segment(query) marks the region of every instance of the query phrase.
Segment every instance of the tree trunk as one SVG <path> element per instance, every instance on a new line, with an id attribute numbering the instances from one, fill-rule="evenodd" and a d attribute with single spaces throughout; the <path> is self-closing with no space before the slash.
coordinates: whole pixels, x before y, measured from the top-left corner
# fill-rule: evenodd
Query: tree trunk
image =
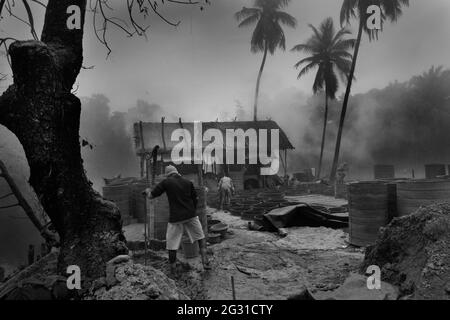
<path id="1" fill-rule="evenodd" d="M 255 92 L 254 109 L 254 120 L 256 123 L 257 119 L 257 115 L 258 103 L 259 93 L 260 83 L 267 56 L 268 50 L 268 46 L 266 42 L 265 45 L 265 46 L 263 58 L 260 68 L 257 80 L 256 88 Z"/>
<path id="2" fill-rule="evenodd" d="M 326 131 L 328 119 L 328 97 L 327 90 L 325 90 L 325 108 L 324 121 L 322 137 L 321 146 L 320 156 L 318 170 L 316 177 L 318 179 L 320 179 L 322 166 L 324 149 L 326 137 Z"/>
<path id="3" fill-rule="evenodd" d="M 58 266 L 58 271 L 65 275 L 66 265 L 79 265 L 84 280 L 103 276 L 105 263 L 114 256 L 127 252 L 121 229 L 122 225 L 119 211 L 113 203 L 103 200 L 101 196 L 92 189 L 92 184 L 86 177 L 81 156 L 79 140 L 79 126 L 81 107 L 80 100 L 71 93 L 71 89 L 81 68 L 82 63 L 84 14 L 86 9 L 86 0 L 48 0 L 41 41 L 17 41 L 10 45 L 9 52 L 11 59 L 14 82 L 0 98 L 0 122 L 15 134 L 23 146 L 30 168 L 30 183 L 40 200 L 61 238 L 61 248 Z M 79 5 L 82 13 L 82 30 L 67 30 L 66 25 L 66 8 L 71 5 Z"/>
<path id="4" fill-rule="evenodd" d="M 336 180 L 335 179 L 337 169 L 339 160 L 340 150 L 342 136 L 345 120 L 352 84 L 354 77 L 358 55 L 361 43 L 362 36 L 363 30 L 363 19 L 360 19 L 359 25 L 359 29 L 357 39 L 353 56 L 351 69 L 349 74 L 347 87 L 343 103 L 340 119 L 339 126 L 336 143 L 334 156 L 331 170 L 330 179 L 332 181 Z"/>

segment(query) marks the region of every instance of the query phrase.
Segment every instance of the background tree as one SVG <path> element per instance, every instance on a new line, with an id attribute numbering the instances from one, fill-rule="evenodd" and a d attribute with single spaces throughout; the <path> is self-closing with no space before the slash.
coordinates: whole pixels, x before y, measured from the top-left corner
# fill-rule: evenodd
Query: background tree
<path id="1" fill-rule="evenodd" d="M 268 51 L 272 56 L 278 47 L 285 51 L 286 43 L 285 35 L 281 25 L 285 25 L 295 29 L 297 23 L 295 18 L 287 13 L 279 10 L 284 8 L 289 4 L 290 0 L 255 0 L 253 8 L 244 8 L 235 14 L 235 18 L 240 22 L 238 27 L 245 27 L 256 24 L 251 41 L 251 51 L 254 53 L 263 52 L 263 57 L 257 79 L 254 102 L 254 121 L 257 121 L 257 114 L 259 91 L 262 73 L 265 65 Z"/>
<path id="2" fill-rule="evenodd" d="M 380 7 L 381 11 L 381 28 L 385 20 L 388 19 L 392 22 L 396 22 L 402 13 L 402 6 L 409 6 L 409 0 L 344 0 L 340 14 L 341 26 L 345 23 L 349 24 L 352 18 L 358 19 L 359 25 L 357 38 L 349 77 L 343 103 L 340 120 L 333 161 L 331 170 L 330 179 L 334 181 L 339 160 L 340 149 L 342 136 L 348 104 L 358 56 L 362 38 L 363 32 L 367 33 L 370 40 L 377 39 L 379 30 L 373 29 L 369 29 L 367 26 L 367 20 L 368 16 L 367 11 L 368 7 L 372 5 L 376 5 Z"/>
<path id="3" fill-rule="evenodd" d="M 295 66 L 297 69 L 304 64 L 304 66 L 298 75 L 298 79 L 317 67 L 317 71 L 313 86 L 313 91 L 315 95 L 320 91 L 324 90 L 325 98 L 324 120 L 318 169 L 316 176 L 319 179 L 321 175 L 323 156 L 326 136 L 326 131 L 328 119 L 328 99 L 334 100 L 339 87 L 338 73 L 342 79 L 346 79 L 350 71 L 352 55 L 348 52 L 355 44 L 355 39 L 345 39 L 345 36 L 352 33 L 344 27 L 336 33 L 333 21 L 331 16 L 322 22 L 318 29 L 311 25 L 309 25 L 313 31 L 313 35 L 308 39 L 306 43 L 297 45 L 291 51 L 300 51 L 311 55 L 299 61 Z"/>
<path id="4" fill-rule="evenodd" d="M 130 35 L 144 36 L 147 29 L 144 20 L 152 12 L 174 26 L 178 24 L 168 20 L 159 13 L 156 1 L 126 1 L 127 22 L 112 16 L 111 2 L 104 0 L 50 0 L 44 2 L 33 0 L 24 0 L 18 1 L 0 0 L 0 15 L 6 17 L 16 17 L 28 25 L 34 40 L 26 41 L 17 41 L 11 37 L 0 39 L 0 46 L 6 47 L 10 43 L 8 50 L 14 82 L 0 97 L 0 124 L 4 125 L 17 136 L 24 149 L 30 168 L 30 183 L 40 200 L 61 238 L 61 247 L 58 266 L 59 272 L 65 273 L 65 266 L 73 264 L 80 266 L 83 277 L 94 278 L 104 275 L 104 264 L 114 256 L 128 252 L 124 242 L 120 213 L 114 204 L 105 200 L 91 188 L 91 183 L 86 177 L 81 156 L 79 138 L 80 115 L 81 105 L 80 101 L 71 91 L 82 66 L 83 58 L 83 40 L 86 11 L 92 14 L 94 32 L 110 53 L 110 48 L 107 39 L 107 30 L 112 26 Z M 73 5 L 80 7 L 81 29 L 68 29 L 66 22 L 70 16 L 67 12 L 67 8 Z M 37 7 L 45 9 L 45 17 L 41 37 L 38 37 L 34 24 Z M 20 18 L 14 12 L 20 3 L 24 6 L 25 18 Z M 170 2 L 196 5 L 200 2 L 166 0 Z"/>

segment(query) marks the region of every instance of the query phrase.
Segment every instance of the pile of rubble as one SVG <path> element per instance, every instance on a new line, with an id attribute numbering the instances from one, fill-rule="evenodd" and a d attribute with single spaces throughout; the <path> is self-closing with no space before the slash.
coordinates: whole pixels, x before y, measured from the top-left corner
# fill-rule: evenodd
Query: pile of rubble
<path id="1" fill-rule="evenodd" d="M 169 278 L 162 272 L 150 266 L 145 266 L 141 264 L 136 264 L 131 261 L 128 256 L 119 256 L 108 263 L 106 277 L 95 281 L 86 299 L 91 300 L 187 300 L 190 298 L 176 286 L 175 281 Z"/>
<path id="2" fill-rule="evenodd" d="M 399 287 L 401 296 L 412 299 L 450 299 L 450 203 L 441 203 L 422 208 L 410 215 L 394 219 L 386 228 L 382 230 L 375 245 L 367 249 L 365 259 L 362 266 L 363 273 L 371 265 L 376 265 L 380 267 L 383 280 Z"/>

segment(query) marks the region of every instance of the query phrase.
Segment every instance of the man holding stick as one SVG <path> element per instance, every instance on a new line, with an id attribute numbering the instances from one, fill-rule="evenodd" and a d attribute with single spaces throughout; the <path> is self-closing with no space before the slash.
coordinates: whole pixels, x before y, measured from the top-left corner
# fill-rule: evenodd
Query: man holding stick
<path id="1" fill-rule="evenodd" d="M 175 167 L 170 165 L 165 168 L 166 178 L 157 185 L 153 190 L 147 189 L 144 192 L 150 200 L 151 199 L 158 197 L 165 193 L 167 194 L 170 209 L 169 220 L 166 236 L 167 249 L 169 253 L 170 272 L 175 273 L 176 269 L 176 256 L 182 240 L 184 230 L 190 239 L 191 243 L 198 242 L 204 270 L 211 269 L 206 252 L 206 239 L 199 219 L 196 213 L 198 198 L 193 183 L 180 175 Z"/>

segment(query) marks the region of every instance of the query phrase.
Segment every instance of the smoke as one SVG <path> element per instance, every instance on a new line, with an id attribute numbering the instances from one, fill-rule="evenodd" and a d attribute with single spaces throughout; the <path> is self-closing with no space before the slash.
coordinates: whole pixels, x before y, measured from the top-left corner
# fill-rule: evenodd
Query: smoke
<path id="1" fill-rule="evenodd" d="M 340 163 L 347 162 L 350 168 L 349 178 L 373 179 L 373 165 L 378 164 L 390 164 L 396 166 L 397 176 L 410 176 L 413 168 L 417 177 L 423 176 L 424 165 L 431 163 L 450 163 L 450 150 L 445 143 L 450 133 L 450 70 L 446 70 L 441 67 L 432 67 L 427 71 L 404 82 L 394 82 L 381 89 L 375 89 L 350 97 L 342 141 Z M 83 100 L 83 107 L 81 137 L 87 139 L 93 146 L 92 150 L 88 147 L 83 148 L 86 171 L 97 187 L 103 184 L 102 178 L 122 174 L 122 176 L 137 176 L 139 165 L 133 149 L 133 135 L 131 131 L 132 123 L 140 121 L 160 121 L 165 111 L 158 105 L 139 100 L 125 113 L 111 112 L 107 98 L 98 94 Z M 260 98 L 258 119 L 274 119 L 286 133 L 295 149 L 289 152 L 288 171 L 292 173 L 308 168 L 317 168 L 321 143 L 325 100 L 323 93 L 309 95 L 295 88 L 289 88 L 272 97 L 262 94 Z M 334 153 L 337 132 L 343 97 L 329 102 L 329 114 L 323 164 L 324 174 L 329 174 Z M 244 121 L 252 119 L 252 108 L 236 101 L 234 107 L 218 114 L 219 121 Z M 165 121 L 177 121 L 176 117 L 170 116 Z"/>
<path id="2" fill-rule="evenodd" d="M 427 71 L 404 82 L 394 82 L 382 89 L 374 89 L 368 92 L 352 96 L 348 108 L 342 141 L 340 163 L 347 162 L 350 166 L 350 178 L 373 178 L 373 164 L 395 164 L 397 176 L 410 176 L 412 168 L 423 177 L 424 165 L 432 163 L 450 164 L 450 150 L 446 142 L 450 132 L 450 70 L 446 70 L 441 67 L 432 67 Z M 266 101 L 267 110 L 286 132 L 296 149 L 289 158 L 291 172 L 318 166 L 324 111 L 324 94 L 319 94 L 305 99 L 300 92 L 294 90 L 276 98 L 272 101 Z M 325 173 L 328 174 L 333 156 L 343 96 L 329 103 L 329 119 L 327 127 L 324 162 Z"/>
<path id="3" fill-rule="evenodd" d="M 82 109 L 80 129 L 80 138 L 84 141 L 82 151 L 82 155 L 87 174 L 93 183 L 95 189 L 100 190 L 104 183 L 102 178 L 109 178 L 119 175 L 123 177 L 131 176 L 135 177 L 139 175 L 139 163 L 134 151 L 133 134 L 132 129 L 133 123 L 140 121 L 160 121 L 164 113 L 162 108 L 156 104 L 150 104 L 146 101 L 138 100 L 135 106 L 129 108 L 127 112 L 112 112 L 108 98 L 102 94 L 97 94 L 90 97 L 82 99 Z M 172 116 L 167 118 L 172 121 Z"/>

